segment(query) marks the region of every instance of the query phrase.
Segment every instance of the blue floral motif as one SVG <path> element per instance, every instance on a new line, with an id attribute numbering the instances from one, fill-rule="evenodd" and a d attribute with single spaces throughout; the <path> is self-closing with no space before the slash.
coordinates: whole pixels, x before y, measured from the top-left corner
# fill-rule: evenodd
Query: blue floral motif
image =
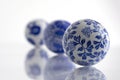
<path id="1" fill-rule="evenodd" d="M 103 38 L 101 37 L 103 36 L 98 35 L 97 34 L 96 38 L 101 41 L 94 41 L 95 47 L 97 49 L 106 47 L 107 40 L 105 34 Z"/>
<path id="2" fill-rule="evenodd" d="M 88 62 L 84 61 L 77 61 L 78 64 L 83 65 L 89 66 L 90 64 Z"/>
<path id="3" fill-rule="evenodd" d="M 75 58 L 73 54 L 73 51 L 70 52 L 70 57 L 73 62 Z"/>
<path id="4" fill-rule="evenodd" d="M 69 22 L 62 20 L 57 20 L 49 24 L 47 28 L 45 29 L 44 34 L 44 41 L 48 49 L 58 54 L 63 54 L 64 52 L 62 44 L 62 41 L 64 33 L 70 24 Z M 71 34 L 73 34 L 72 32 Z"/>
<path id="5" fill-rule="evenodd" d="M 35 45 L 35 43 L 33 39 L 29 38 L 26 39 L 32 44 Z"/>
<path id="6" fill-rule="evenodd" d="M 36 35 L 40 34 L 41 30 L 39 26 L 34 25 L 34 27 L 33 25 L 30 29 L 30 34 L 35 35 Z"/>
<path id="7" fill-rule="evenodd" d="M 69 48 L 69 50 L 73 50 L 75 45 L 74 42 L 70 41 L 68 44 Z"/>
<path id="8" fill-rule="evenodd" d="M 64 35 L 65 35 L 63 39 L 63 46 L 66 53 L 70 58 L 72 61 L 80 65 L 87 66 L 93 65 L 97 63 L 104 58 L 109 48 L 109 38 L 107 30 L 104 28 L 103 27 L 101 24 L 96 21 L 88 19 L 84 20 L 82 20 L 74 23 L 69 27 L 68 28 Z"/>
<path id="9" fill-rule="evenodd" d="M 94 58 L 96 56 L 92 55 L 92 50 L 94 48 L 93 45 L 91 45 L 91 41 L 89 41 L 87 42 L 87 47 L 85 47 L 83 46 L 85 42 L 85 40 L 84 39 L 81 41 L 82 43 L 81 44 L 82 46 L 78 48 L 78 51 L 83 51 L 83 53 L 80 52 L 78 55 L 78 56 L 82 57 L 82 59 L 86 60 L 87 57 L 88 55 L 89 57 Z M 83 42 L 82 42 L 83 41 Z"/>
<path id="10" fill-rule="evenodd" d="M 76 34 L 76 31 L 71 31 L 68 36 L 68 40 L 69 39 L 73 38 L 73 35 Z"/>
<path id="11" fill-rule="evenodd" d="M 86 27 L 80 31 L 87 37 L 91 37 L 90 36 L 92 33 L 92 29 L 91 31 L 90 27 Z"/>
<path id="12" fill-rule="evenodd" d="M 87 25 L 89 25 L 93 24 L 94 26 L 100 24 L 100 23 L 94 20 L 88 19 L 84 20 L 84 23 L 85 21 Z"/>
<path id="13" fill-rule="evenodd" d="M 67 50 L 73 50 L 74 48 L 74 46 L 79 45 L 80 45 L 82 46 L 78 48 L 78 52 L 79 50 L 80 52 L 78 55 L 79 56 L 83 58 L 81 59 L 86 59 L 87 55 L 88 56 L 92 58 L 96 57 L 93 55 L 92 55 L 91 51 L 92 53 L 93 45 L 92 46 L 91 41 L 88 41 L 87 43 L 87 47 L 84 47 L 85 41 L 85 39 L 81 39 L 81 37 L 79 36 L 75 37 L 77 36 L 74 36 L 74 41 L 72 43 L 72 41 L 68 43 L 69 49 Z M 82 52 L 83 50 L 83 53 L 81 53 Z M 71 53 L 72 53 L 72 52 L 71 51 Z"/>
<path id="14" fill-rule="evenodd" d="M 29 22 L 26 27 L 25 34 L 26 37 L 28 41 L 29 42 L 34 45 L 38 47 L 38 46 L 43 44 L 42 39 L 43 41 L 43 32 L 45 27 L 47 27 L 47 25 L 48 25 L 46 21 L 42 20 L 36 20 Z"/>
<path id="15" fill-rule="evenodd" d="M 106 34 L 107 33 L 108 36 L 108 33 L 106 29 L 104 28 L 103 30 Z"/>
<path id="16" fill-rule="evenodd" d="M 94 25 L 94 30 L 93 28 L 92 32 L 99 32 L 100 28 L 98 25 Z"/>
<path id="17" fill-rule="evenodd" d="M 99 23 L 98 22 L 93 20 L 88 19 L 83 22 L 86 22 L 87 26 L 80 31 L 87 37 L 91 37 L 89 36 L 94 32 L 99 32 L 100 28 L 98 24 L 101 24 Z M 90 25 L 93 24 L 94 29 L 91 29 L 89 25 Z"/>
<path id="18" fill-rule="evenodd" d="M 75 24 L 74 22 L 74 25 L 79 25 L 80 23 L 78 20 Z"/>
<path id="19" fill-rule="evenodd" d="M 100 50 L 100 56 L 102 60 L 105 56 L 106 54 L 106 52 L 102 50 L 101 52 Z"/>
<path id="20" fill-rule="evenodd" d="M 87 19 L 83 21 L 86 22 L 87 25 L 91 25 L 93 21 L 91 19 Z"/>

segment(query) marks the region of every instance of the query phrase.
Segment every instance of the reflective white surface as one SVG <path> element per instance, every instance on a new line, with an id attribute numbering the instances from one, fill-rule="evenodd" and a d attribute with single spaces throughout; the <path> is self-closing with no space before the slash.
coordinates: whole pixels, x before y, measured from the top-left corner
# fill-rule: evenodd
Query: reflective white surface
<path id="1" fill-rule="evenodd" d="M 30 49 L 31 50 L 32 48 L 33 47 L 27 44 L 15 44 L 9 43 L 11 44 L 1 44 L 0 55 L 0 79 L 5 80 L 9 80 L 7 79 L 14 80 L 30 80 L 32 79 L 28 77 L 25 71 L 25 66 L 24 64 L 26 56 Z M 93 66 L 94 67 L 101 71 L 102 72 L 103 72 L 107 79 L 108 80 L 115 80 L 120 79 L 120 56 L 119 58 L 120 54 L 120 46 L 111 46 L 109 51 L 104 60 L 103 60 L 99 63 Z M 55 55 L 54 53 L 53 55 L 53 53 L 49 51 L 48 53 L 50 54 L 47 54 L 51 57 Z M 47 51 L 49 50 L 45 48 L 47 47 L 42 46 L 47 50 Z M 82 66 L 77 66 L 77 68 L 79 68 Z"/>

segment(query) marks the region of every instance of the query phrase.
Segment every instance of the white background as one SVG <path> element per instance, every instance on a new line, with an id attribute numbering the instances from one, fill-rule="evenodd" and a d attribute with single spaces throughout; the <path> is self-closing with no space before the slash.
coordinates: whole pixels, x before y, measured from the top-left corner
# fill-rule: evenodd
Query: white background
<path id="1" fill-rule="evenodd" d="M 111 46 L 108 54 L 104 60 L 95 66 L 103 72 L 104 72 L 108 79 L 109 80 L 111 80 L 120 79 L 119 74 L 120 70 L 119 67 L 120 67 L 119 63 L 120 59 L 119 60 L 120 52 L 120 25 L 119 27 L 120 21 L 120 15 L 119 17 L 120 11 L 120 0 L 0 0 L 0 49 L 0 79 L 3 80 L 8 80 L 6 79 L 15 80 L 19 80 L 23 79 L 26 80 L 30 80 L 25 73 L 24 68 L 24 60 L 28 51 L 33 47 L 26 41 L 24 34 L 25 30 L 25 28 L 27 23 L 32 20 L 41 18 L 46 20 L 50 22 L 57 19 L 62 19 L 67 20 L 71 23 L 81 19 L 85 19 L 88 18 L 93 19 L 99 22 L 108 30 L 111 42 Z"/>

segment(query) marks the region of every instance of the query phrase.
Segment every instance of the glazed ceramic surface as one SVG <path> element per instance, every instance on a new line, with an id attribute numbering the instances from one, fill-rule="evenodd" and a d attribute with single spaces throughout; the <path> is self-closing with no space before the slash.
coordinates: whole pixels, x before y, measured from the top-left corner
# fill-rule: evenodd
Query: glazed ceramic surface
<path id="1" fill-rule="evenodd" d="M 29 77 L 34 79 L 38 80 L 43 78 L 43 76 L 42 76 L 44 72 L 44 68 L 48 59 L 47 52 L 45 50 L 41 49 L 35 49 L 31 50 L 28 54 L 26 58 L 25 65 L 26 72 Z"/>
<path id="2" fill-rule="evenodd" d="M 36 21 L 32 21 L 29 23 L 28 24 L 26 28 L 25 35 L 28 41 L 32 44 L 38 47 L 38 46 L 43 44 L 43 34 L 45 27 L 46 29 L 47 23 L 47 22 L 43 20 L 34 20 Z"/>
<path id="3" fill-rule="evenodd" d="M 72 70 L 76 68 L 75 67 L 73 63 L 69 60 L 69 58 L 63 55 L 58 55 L 56 56 L 55 56 L 49 59 L 46 65 L 44 76 L 44 80 L 65 80 L 66 76 L 71 72 L 74 71 Z"/>
<path id="4" fill-rule="evenodd" d="M 44 39 L 45 43 L 49 50 L 53 51 L 54 52 L 59 54 L 64 53 L 64 51 L 62 45 L 62 40 L 64 33 L 70 24 L 69 22 L 62 20 L 59 20 L 55 21 L 49 24 L 47 28 L 45 30 L 44 35 Z"/>
<path id="5" fill-rule="evenodd" d="M 65 80 L 106 80 L 106 78 L 104 74 L 100 71 L 95 68 L 91 67 L 81 67 L 83 68 L 79 68 L 75 70 L 67 76 Z"/>
<path id="6" fill-rule="evenodd" d="M 94 20 L 88 19 L 83 19 L 85 20 L 80 20 L 74 23 L 69 27 L 68 28 L 65 33 L 63 39 L 63 45 L 65 53 L 69 56 L 72 61 L 80 65 L 85 66 L 90 66 L 95 64 L 102 60 L 105 56 L 109 48 L 110 41 L 109 38 L 107 30 L 98 22 Z"/>

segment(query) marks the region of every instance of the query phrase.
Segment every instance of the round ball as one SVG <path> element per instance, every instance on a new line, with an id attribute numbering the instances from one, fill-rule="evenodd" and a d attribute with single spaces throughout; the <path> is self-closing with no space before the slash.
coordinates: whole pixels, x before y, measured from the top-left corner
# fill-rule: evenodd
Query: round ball
<path id="1" fill-rule="evenodd" d="M 45 43 L 49 50 L 53 51 L 54 52 L 59 54 L 60 52 L 60 54 L 65 52 L 64 51 L 62 45 L 62 40 L 64 33 L 70 24 L 69 22 L 61 20 L 56 20 L 58 21 L 55 21 L 49 24 L 48 27 L 46 27 L 44 34 L 44 39 Z"/>
<path id="2" fill-rule="evenodd" d="M 65 52 L 70 58 L 72 61 L 80 65 L 85 66 L 90 66 L 95 64 L 102 60 L 105 56 L 109 48 L 109 42 L 110 44 L 108 33 L 106 29 L 98 22 L 94 20 L 88 19 L 83 19 L 85 20 L 80 20 L 72 24 L 66 31 L 63 38 L 63 44 Z"/>
<path id="3" fill-rule="evenodd" d="M 46 64 L 44 76 L 44 80 L 65 80 L 66 76 L 75 68 L 74 64 L 70 61 L 72 60 L 69 60 L 69 58 L 63 55 L 59 55 L 55 56 L 48 60 L 47 64 Z"/>
<path id="4" fill-rule="evenodd" d="M 35 21 L 31 21 L 30 24 L 29 22 L 26 28 L 25 35 L 28 41 L 32 44 L 38 46 L 43 44 L 43 32 L 47 25 L 47 22 L 43 20 L 33 20 Z"/>
<path id="5" fill-rule="evenodd" d="M 31 78 L 36 79 L 43 79 L 44 68 L 46 63 L 48 59 L 48 57 L 46 51 L 42 49 L 32 49 L 28 54 L 25 61 L 25 67 L 27 75 Z"/>
<path id="6" fill-rule="evenodd" d="M 100 71 L 95 68 L 91 67 L 81 67 L 83 68 L 79 68 L 74 71 L 67 76 L 65 80 L 106 80 L 106 78 L 104 74 Z"/>

